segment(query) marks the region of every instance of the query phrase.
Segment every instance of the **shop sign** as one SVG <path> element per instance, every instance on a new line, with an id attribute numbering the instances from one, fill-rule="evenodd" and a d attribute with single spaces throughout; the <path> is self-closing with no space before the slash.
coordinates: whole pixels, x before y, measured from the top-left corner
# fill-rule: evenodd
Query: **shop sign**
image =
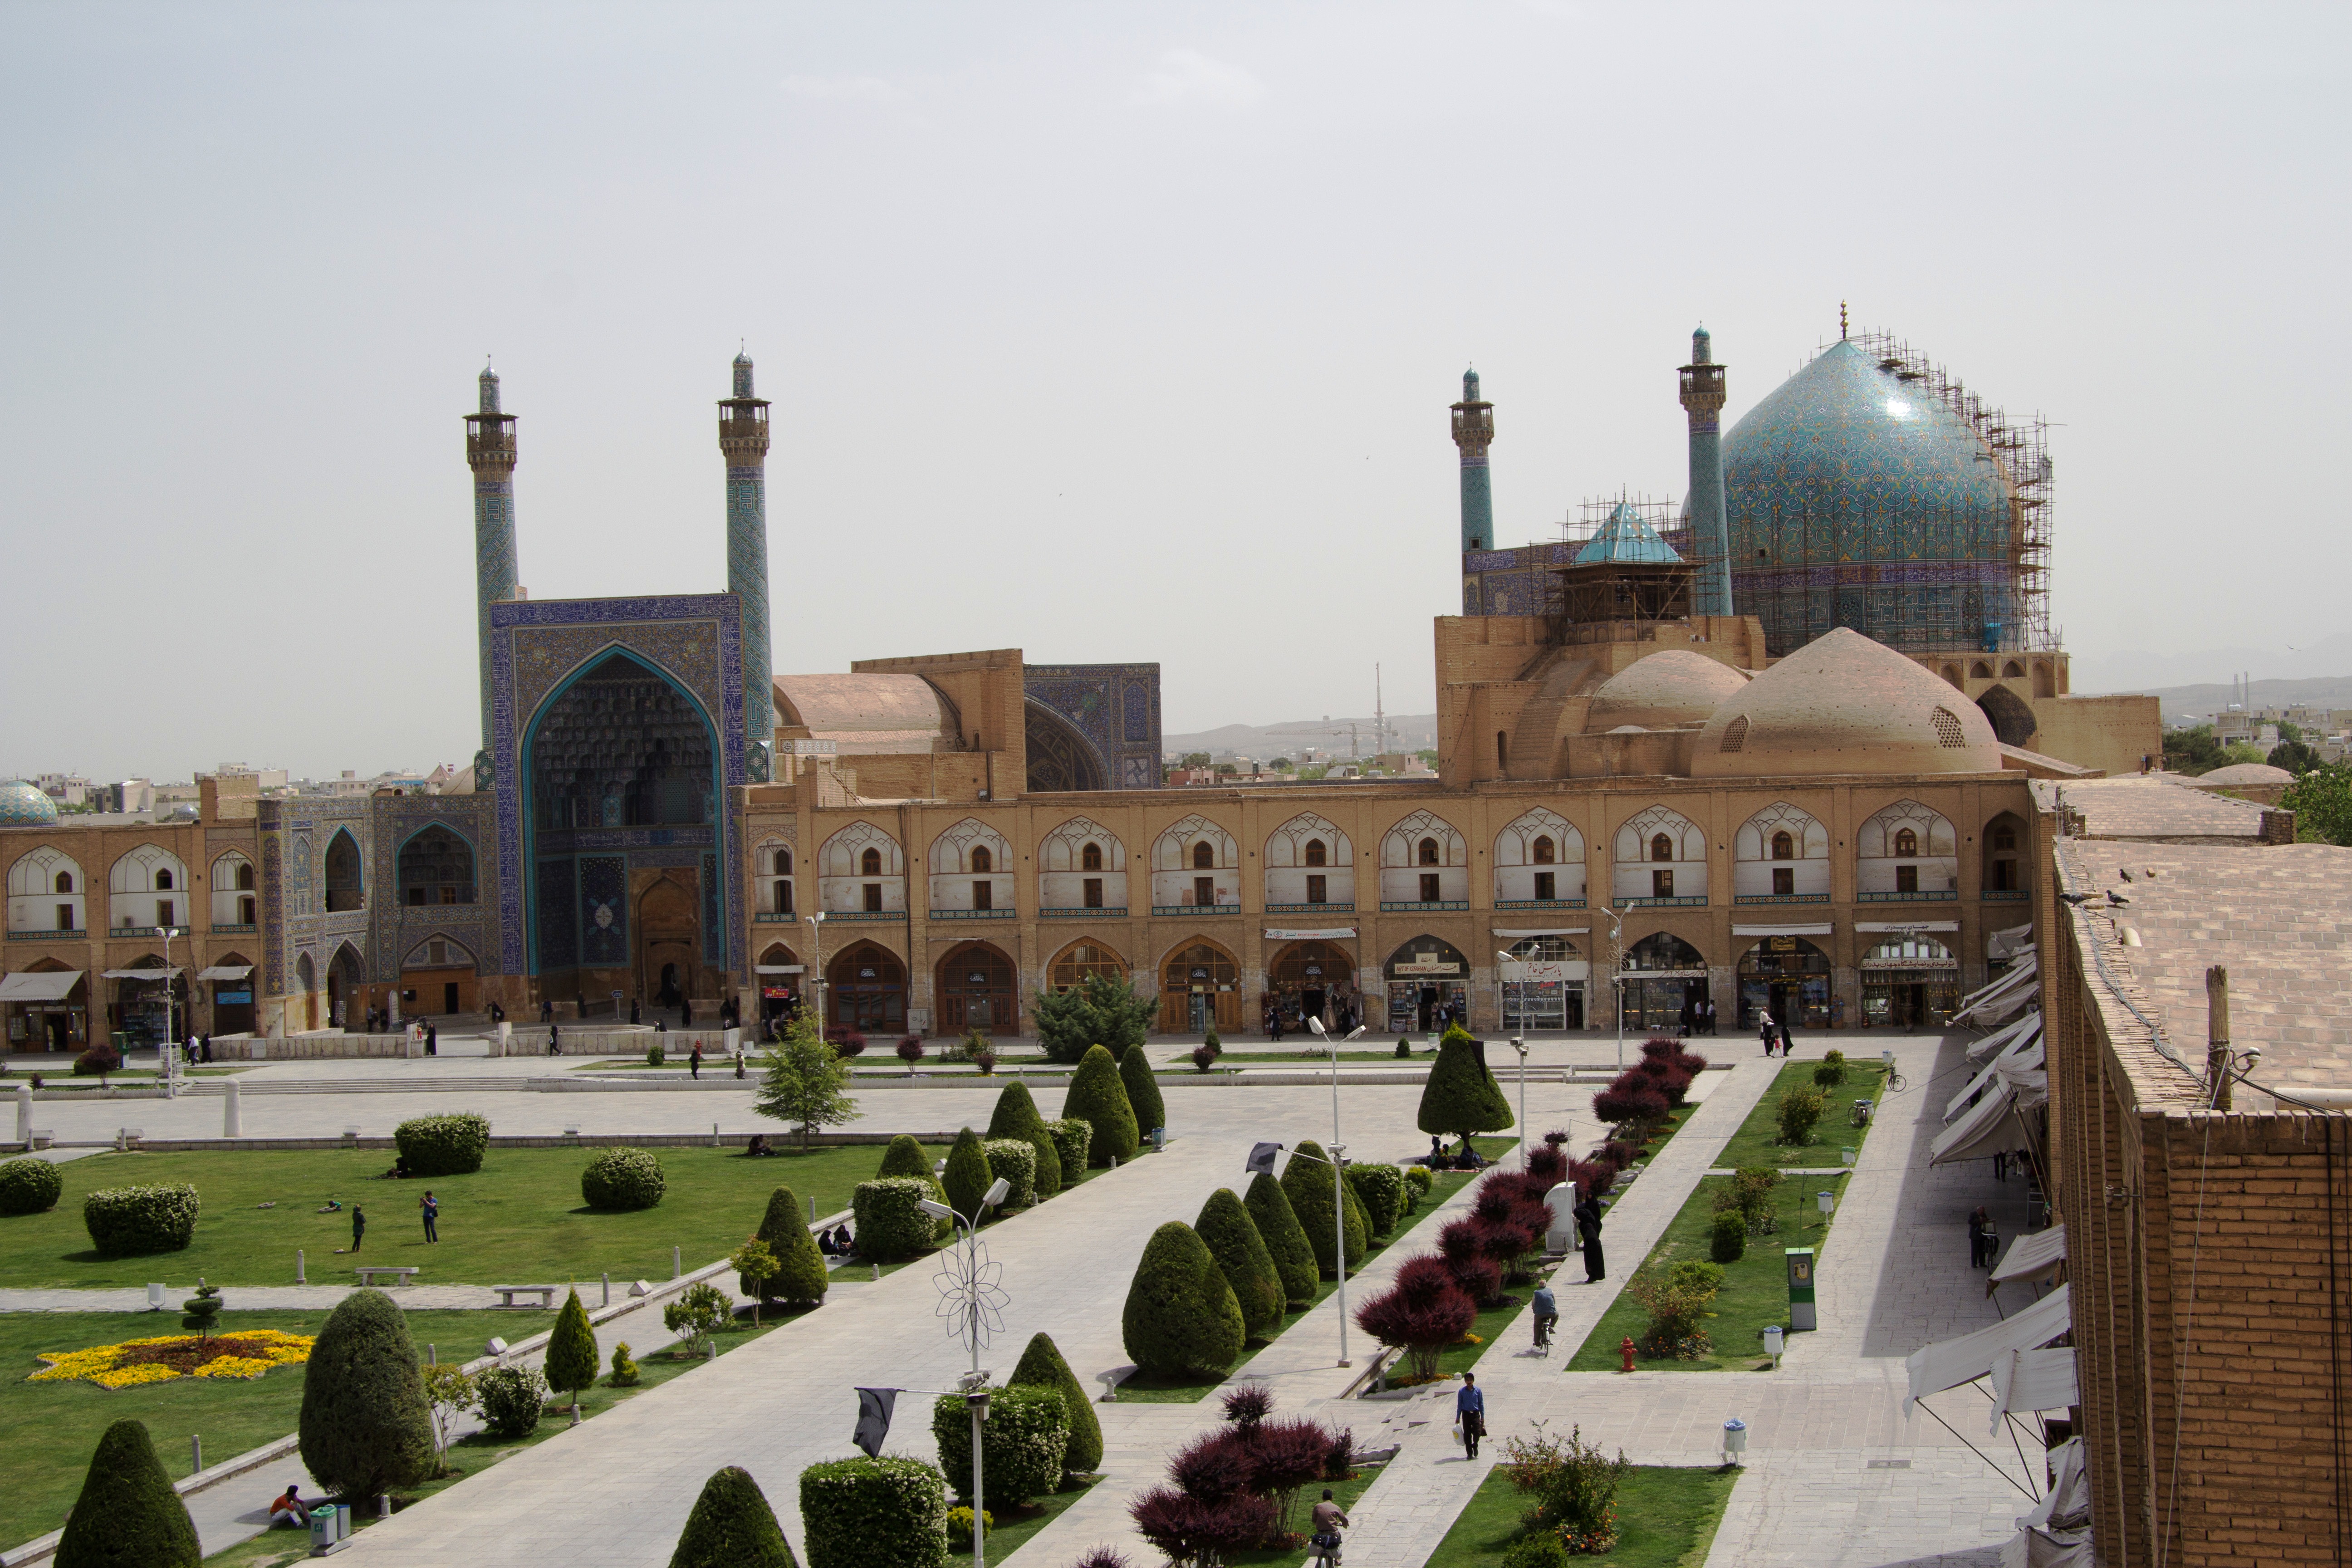
<path id="1" fill-rule="evenodd" d="M 1392 973 L 1399 976 L 1457 976 L 1462 971 L 1461 963 L 1424 956 L 1398 962 L 1392 965 Z"/>
<path id="2" fill-rule="evenodd" d="M 253 993 L 249 990 L 220 990 L 215 992 L 214 999 L 216 1005 L 250 1005 L 253 999 Z"/>
<path id="3" fill-rule="evenodd" d="M 1767 939 L 1767 951 L 1778 953 L 1793 953 L 1799 951 L 1799 939 L 1791 936 L 1777 936 Z"/>

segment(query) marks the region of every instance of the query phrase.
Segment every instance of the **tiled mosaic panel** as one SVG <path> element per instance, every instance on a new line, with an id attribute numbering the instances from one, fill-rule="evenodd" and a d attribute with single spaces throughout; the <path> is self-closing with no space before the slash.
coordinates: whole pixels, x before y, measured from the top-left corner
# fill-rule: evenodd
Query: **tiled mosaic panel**
<path id="1" fill-rule="evenodd" d="M 574 863 L 569 859 L 551 859 L 538 863 L 536 942 L 538 967 L 541 971 L 571 968 L 579 963 L 574 892 L 575 886 Z"/>
<path id="2" fill-rule="evenodd" d="M 626 859 L 619 856 L 583 856 L 578 863 L 581 895 L 579 913 L 583 963 L 605 967 L 625 965 L 630 949 L 627 939 L 628 871 Z"/>

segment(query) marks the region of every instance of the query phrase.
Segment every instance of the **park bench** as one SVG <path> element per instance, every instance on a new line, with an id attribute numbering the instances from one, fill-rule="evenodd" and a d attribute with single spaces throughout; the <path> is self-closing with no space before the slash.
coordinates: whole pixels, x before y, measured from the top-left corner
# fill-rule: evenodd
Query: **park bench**
<path id="1" fill-rule="evenodd" d="M 558 1287 L 551 1285 L 498 1285 L 490 1288 L 502 1296 L 500 1306 L 509 1308 L 516 1306 L 515 1298 L 520 1295 L 538 1295 L 540 1309 L 544 1310 L 552 1308 L 552 1298 Z"/>
<path id="2" fill-rule="evenodd" d="M 417 1266 L 396 1266 L 363 1265 L 355 1267 L 353 1270 L 362 1287 L 373 1286 L 381 1276 L 393 1276 L 394 1285 L 404 1285 L 413 1281 L 413 1277 L 421 1270 Z"/>

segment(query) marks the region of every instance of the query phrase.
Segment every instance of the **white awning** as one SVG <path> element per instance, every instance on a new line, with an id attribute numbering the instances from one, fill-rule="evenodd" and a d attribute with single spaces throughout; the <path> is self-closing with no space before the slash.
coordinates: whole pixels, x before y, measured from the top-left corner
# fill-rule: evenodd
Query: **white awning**
<path id="1" fill-rule="evenodd" d="M 2042 1350 L 2009 1350 L 1997 1356 L 1989 1373 L 1994 1397 L 1990 1421 L 1990 1432 L 1997 1436 L 2004 1414 L 2066 1408 L 2080 1402 L 2075 1353 L 2073 1348 Z"/>
<path id="2" fill-rule="evenodd" d="M 805 972 L 805 965 L 793 964 L 790 965 L 776 965 L 761 964 L 755 966 L 755 972 L 761 974 L 798 974 Z"/>
<path id="3" fill-rule="evenodd" d="M 162 968 L 139 968 L 101 971 L 102 979 L 159 981 L 168 975 L 176 980 L 183 972 L 175 965 L 168 970 Z"/>
<path id="4" fill-rule="evenodd" d="M 1783 924 L 1735 924 L 1732 929 L 1735 936 L 1808 936 L 1834 934 L 1834 925 L 1830 922 Z"/>
<path id="5" fill-rule="evenodd" d="M 82 972 L 13 973 L 0 978 L 0 1003 L 17 1002 L 47 1002 L 65 1000 L 82 977 Z"/>
<path id="6" fill-rule="evenodd" d="M 1958 921 L 1910 921 L 1856 922 L 1854 929 L 1859 932 L 1899 933 L 1916 932 L 1957 932 L 1959 928 Z"/>
<path id="7" fill-rule="evenodd" d="M 253 966 L 249 964 L 238 965 L 217 965 L 210 966 L 199 972 L 195 978 L 200 981 L 236 981 L 245 979 L 252 973 Z"/>
<path id="8" fill-rule="evenodd" d="M 2032 941 L 2033 925 L 2030 921 L 2025 924 L 1995 931 L 1987 939 L 1988 957 L 1995 962 L 2007 962 L 2024 952 L 2034 951 Z"/>
<path id="9" fill-rule="evenodd" d="M 2041 1066 L 2044 1058 L 2042 1043 L 2038 1030 L 2031 1030 L 2021 1035 L 1983 1068 L 1948 1101 L 1943 1119 L 1948 1123 L 1963 1110 L 1972 1095 L 1990 1086 L 2003 1062 L 2025 1066 Z"/>
<path id="10" fill-rule="evenodd" d="M 1491 928 L 1491 934 L 1496 937 L 1516 939 L 1559 935 L 1583 935 L 1589 933 L 1589 926 L 1517 929 Z"/>
<path id="11" fill-rule="evenodd" d="M 1994 1022 L 2007 1017 L 2037 997 L 2038 958 L 2031 953 L 1996 981 L 1964 997 L 1949 1021 L 1956 1023 L 1966 1023 L 1973 1014 L 1983 1022 Z"/>
<path id="12" fill-rule="evenodd" d="M 2014 1280 L 2032 1279 L 2051 1274 L 2065 1258 L 2065 1228 L 2063 1222 L 2042 1231 L 2016 1237 L 1991 1273 L 1988 1289 Z"/>
<path id="13" fill-rule="evenodd" d="M 2042 1017 L 2037 1011 L 1971 1043 L 1965 1053 L 1971 1065 L 1979 1065 L 2001 1053 L 2023 1036 L 2040 1027 Z"/>
<path id="14" fill-rule="evenodd" d="M 2071 1330 L 2069 1288 L 2063 1286 L 2024 1310 L 1998 1323 L 1963 1336 L 1923 1347 L 1907 1357 L 1908 1389 L 1904 1407 L 1906 1415 L 1912 1401 L 1962 1384 L 1990 1373 L 1997 1360 L 2010 1351 L 2037 1349 Z"/>
<path id="15" fill-rule="evenodd" d="M 1354 938 L 1357 933 L 1355 927 L 1313 929 L 1265 929 L 1263 935 L 1269 940 L 1289 941 L 1303 940 L 1342 940 Z"/>
<path id="16" fill-rule="evenodd" d="M 1989 1156 L 1999 1151 L 2018 1149 L 2029 1140 L 2020 1114 L 2046 1102 L 2046 1074 L 2037 1071 L 2021 1074 L 2011 1066 L 1997 1073 L 1995 1083 L 1979 1102 L 1934 1140 L 1928 1164 L 1932 1165 Z"/>

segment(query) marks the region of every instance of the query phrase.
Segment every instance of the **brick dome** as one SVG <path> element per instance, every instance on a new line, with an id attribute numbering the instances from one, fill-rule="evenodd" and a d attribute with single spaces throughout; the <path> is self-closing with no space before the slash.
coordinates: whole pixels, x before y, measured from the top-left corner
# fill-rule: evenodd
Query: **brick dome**
<path id="1" fill-rule="evenodd" d="M 1722 662 L 1689 650 L 1672 649 L 1643 658 L 1602 684 L 1595 693 L 1586 714 L 1585 732 L 1598 734 L 1630 726 L 1649 729 L 1680 728 L 1705 722 L 1724 701 L 1748 685 L 1748 677 Z"/>
<path id="2" fill-rule="evenodd" d="M 1924 667 L 1849 628 L 1840 627 L 1780 660 L 1719 706 L 1693 744 L 1693 776 L 1719 777 L 1992 772 L 2001 769 L 1999 742 L 1985 713 Z"/>

